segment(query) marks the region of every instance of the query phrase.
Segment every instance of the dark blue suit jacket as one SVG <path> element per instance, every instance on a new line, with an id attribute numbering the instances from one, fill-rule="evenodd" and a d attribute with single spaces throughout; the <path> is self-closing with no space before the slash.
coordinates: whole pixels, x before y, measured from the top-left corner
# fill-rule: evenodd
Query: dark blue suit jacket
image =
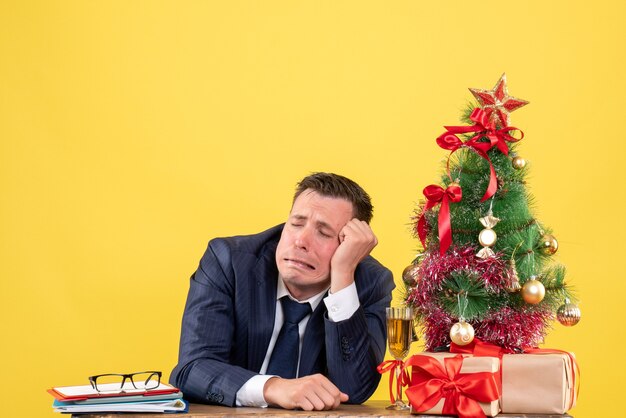
<path id="1" fill-rule="evenodd" d="M 183 317 L 178 362 L 171 375 L 170 382 L 181 389 L 187 399 L 197 402 L 212 403 L 234 406 L 237 392 L 246 381 L 259 372 L 269 344 L 274 324 L 278 274 L 274 254 L 284 225 L 280 225 L 256 235 L 212 239 L 192 278 Z M 390 303 L 394 284 L 391 272 L 369 255 L 359 265 L 355 273 L 355 281 L 361 306 L 350 319 L 336 323 L 328 320 L 325 303 L 320 303 L 311 316 L 306 329 L 301 352 L 300 376 L 323 373 L 341 390 L 349 395 L 351 403 L 361 403 L 368 399 L 377 387 L 380 377 L 375 367 L 383 360 L 386 347 L 386 328 L 385 309 Z"/>

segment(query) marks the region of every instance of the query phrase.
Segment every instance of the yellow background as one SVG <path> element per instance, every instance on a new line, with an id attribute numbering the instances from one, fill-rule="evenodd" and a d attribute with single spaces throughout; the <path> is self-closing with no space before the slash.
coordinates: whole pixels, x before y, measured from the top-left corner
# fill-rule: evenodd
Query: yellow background
<path id="1" fill-rule="evenodd" d="M 510 93 L 532 103 L 512 114 L 512 122 L 527 134 L 519 150 L 532 167 L 528 185 L 536 198 L 536 217 L 554 230 L 561 246 L 556 256 L 568 269 L 568 281 L 578 289 L 584 318 L 576 328 L 556 326 L 545 346 L 575 351 L 583 368 L 579 405 L 571 413 L 577 417 L 622 416 L 624 319 L 624 175 L 625 30 L 623 2 L 587 1 L 468 2 L 464 1 L 225 1 L 221 2 L 93 1 L 0 1 L 0 298 L 1 327 L 0 370 L 1 416 L 53 416 L 48 387 L 86 383 L 88 374 L 159 369 L 168 374 L 176 363 L 180 321 L 190 278 L 210 237 L 257 232 L 286 219 L 295 182 L 312 171 L 336 171 L 356 180 L 372 195 L 376 209 L 373 226 L 381 242 L 373 254 L 394 271 L 397 281 L 418 247 L 409 230 L 409 219 L 425 185 L 438 181 L 445 152 L 434 143 L 444 124 L 458 124 L 461 110 L 471 98 L 468 87 L 491 88 L 503 72 L 507 72 Z M 386 375 L 373 399 L 386 399 Z"/>

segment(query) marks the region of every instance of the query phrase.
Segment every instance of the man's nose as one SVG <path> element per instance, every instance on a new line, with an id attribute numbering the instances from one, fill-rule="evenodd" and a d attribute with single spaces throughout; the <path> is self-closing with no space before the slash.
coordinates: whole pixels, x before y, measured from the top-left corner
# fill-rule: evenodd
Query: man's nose
<path id="1" fill-rule="evenodd" d="M 305 226 L 299 230 L 296 236 L 295 243 L 296 247 L 304 250 L 308 250 L 309 248 L 310 243 L 311 235 L 312 232 L 310 228 Z"/>

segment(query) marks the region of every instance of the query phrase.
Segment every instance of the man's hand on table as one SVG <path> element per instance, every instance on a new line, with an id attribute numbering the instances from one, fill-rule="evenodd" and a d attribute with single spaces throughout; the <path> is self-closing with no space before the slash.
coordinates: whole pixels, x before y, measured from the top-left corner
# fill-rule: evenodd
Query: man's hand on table
<path id="1" fill-rule="evenodd" d="M 327 378 L 319 373 L 314 375 L 293 379 L 285 379 L 278 377 L 272 377 L 266 382 L 263 392 L 266 402 L 271 406 L 278 406 L 287 409 L 318 410 L 326 410 L 335 409 L 342 402 L 346 402 L 349 398 L 347 394 L 343 393 Z"/>

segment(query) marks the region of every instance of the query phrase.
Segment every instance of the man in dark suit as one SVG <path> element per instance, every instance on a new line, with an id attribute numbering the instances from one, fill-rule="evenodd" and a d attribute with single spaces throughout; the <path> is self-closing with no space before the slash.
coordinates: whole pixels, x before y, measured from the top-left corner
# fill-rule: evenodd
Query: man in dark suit
<path id="1" fill-rule="evenodd" d="M 360 186 L 345 177 L 328 173 L 314 173 L 299 182 L 287 222 L 255 235 L 212 239 L 192 278 L 183 318 L 178 365 L 173 370 L 170 382 L 182 390 L 186 398 L 194 402 L 215 403 L 230 406 L 275 406 L 289 409 L 320 410 L 336 408 L 341 402 L 362 403 L 372 395 L 380 379 L 376 367 L 383 359 L 386 347 L 386 327 L 385 308 L 389 306 L 394 285 L 391 272 L 369 255 L 377 240 L 369 225 L 372 215 L 371 199 Z M 296 320 L 291 317 L 294 311 L 302 311 Z"/>

